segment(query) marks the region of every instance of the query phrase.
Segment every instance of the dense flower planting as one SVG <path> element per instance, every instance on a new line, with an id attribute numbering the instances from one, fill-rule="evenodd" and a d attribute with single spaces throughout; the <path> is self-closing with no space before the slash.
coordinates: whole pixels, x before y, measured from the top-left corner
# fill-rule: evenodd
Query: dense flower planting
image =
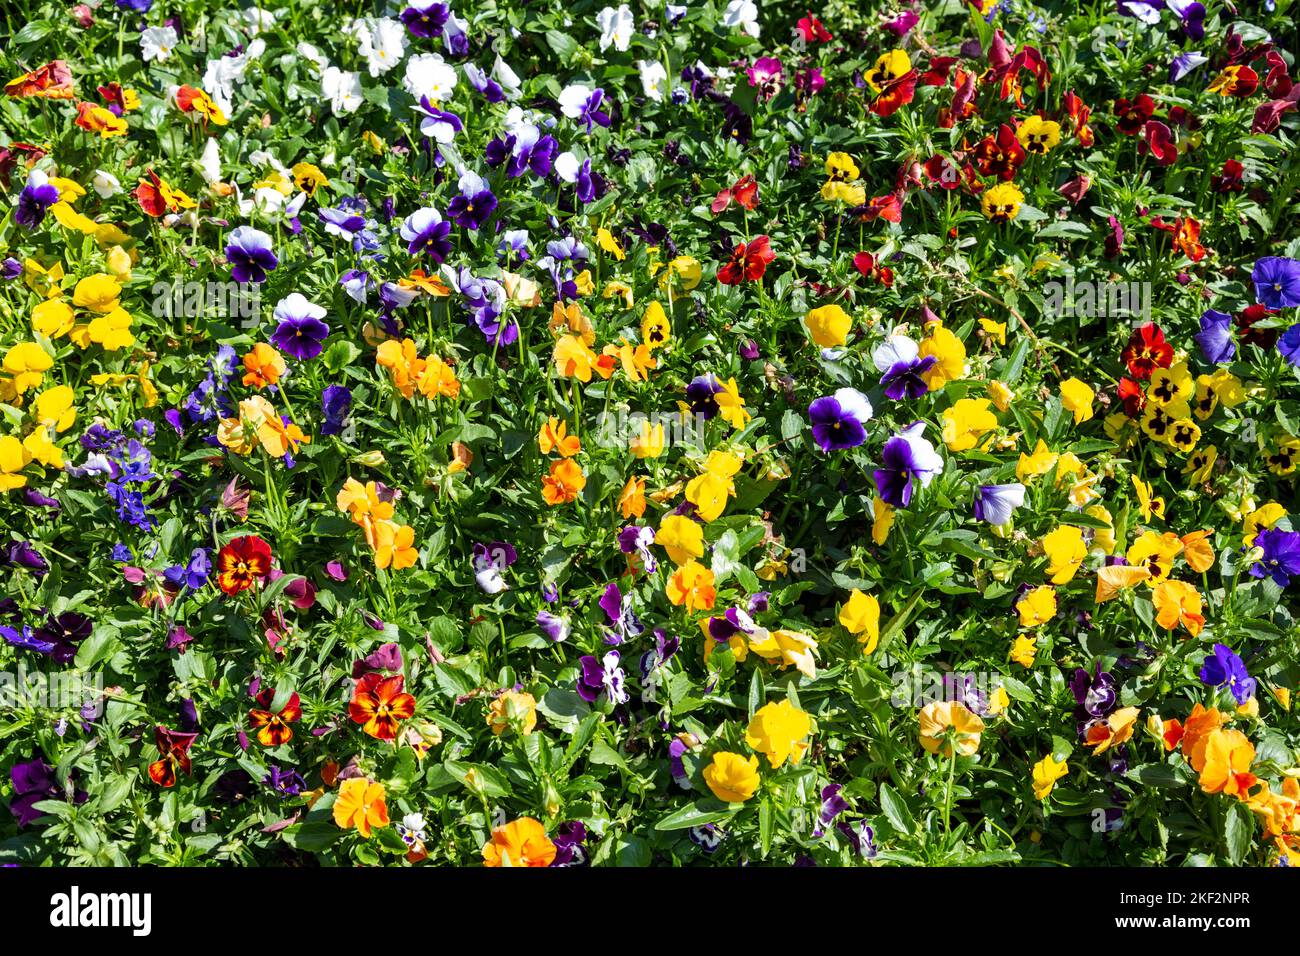
<path id="1" fill-rule="evenodd" d="M 1300 255 L 1294 2 L 894 0 L 808 7 L 750 0 L 555 4 L 478 2 L 37 2 L 7 10 L 0 109 L 0 803 L 0 861 L 7 864 L 474 865 L 1294 864 L 1300 862 L 1296 592 L 1300 585 Z"/>

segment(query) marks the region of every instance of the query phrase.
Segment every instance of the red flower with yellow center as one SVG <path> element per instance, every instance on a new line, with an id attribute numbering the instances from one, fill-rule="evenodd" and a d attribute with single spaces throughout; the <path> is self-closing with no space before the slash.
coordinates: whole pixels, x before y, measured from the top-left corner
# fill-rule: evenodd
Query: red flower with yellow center
<path id="1" fill-rule="evenodd" d="M 187 775 L 191 774 L 191 760 L 188 752 L 197 735 L 196 733 L 181 733 L 158 725 L 155 732 L 155 741 L 162 758 L 151 764 L 148 769 L 151 779 L 158 785 L 168 788 L 173 787 L 178 779 L 178 770 Z"/>
<path id="2" fill-rule="evenodd" d="M 1122 353 L 1122 357 L 1131 375 L 1138 380 L 1149 380 L 1157 368 L 1168 368 L 1173 364 L 1174 352 L 1172 346 L 1167 342 L 1161 329 L 1151 322 L 1133 331 Z"/>
<path id="3" fill-rule="evenodd" d="M 277 713 L 270 710 L 276 695 L 273 688 L 266 688 L 258 695 L 257 701 L 261 708 L 251 710 L 249 715 L 250 725 L 258 731 L 258 740 L 263 746 L 270 747 L 282 745 L 292 739 L 293 733 L 290 724 L 299 720 L 302 714 L 299 694 L 294 692 L 284 706 Z"/>
<path id="4" fill-rule="evenodd" d="M 987 136 L 974 148 L 973 155 L 976 166 L 983 176 L 997 176 L 1005 182 L 1013 179 L 1017 170 L 1026 160 L 1027 154 L 1011 126 L 1004 123 L 1000 127 L 996 136 Z"/>
<path id="5" fill-rule="evenodd" d="M 363 732 L 377 739 L 391 740 L 396 739 L 399 721 L 410 718 L 414 714 L 416 702 L 414 696 L 404 692 L 404 677 L 400 674 L 387 677 L 375 671 L 363 676 L 357 683 L 348 709 L 352 721 L 363 725 Z"/>
<path id="6" fill-rule="evenodd" d="M 1116 129 L 1122 134 L 1134 136 L 1141 132 L 1146 123 L 1152 116 L 1155 110 L 1155 102 L 1152 97 L 1144 93 L 1132 100 L 1121 98 L 1114 102 L 1114 113 L 1117 118 Z"/>
<path id="7" fill-rule="evenodd" d="M 735 246 L 731 258 L 717 273 L 718 281 L 726 285 L 736 285 L 744 281 L 757 281 L 764 275 L 767 265 L 776 259 L 775 252 L 771 249 L 769 238 L 765 235 L 760 235 L 748 243 L 741 243 Z"/>
<path id="8" fill-rule="evenodd" d="M 269 575 L 271 568 L 272 553 L 269 544 L 257 535 L 237 537 L 220 550 L 217 560 L 218 584 L 224 593 L 232 596 L 252 587 L 259 582 L 264 583 Z"/>

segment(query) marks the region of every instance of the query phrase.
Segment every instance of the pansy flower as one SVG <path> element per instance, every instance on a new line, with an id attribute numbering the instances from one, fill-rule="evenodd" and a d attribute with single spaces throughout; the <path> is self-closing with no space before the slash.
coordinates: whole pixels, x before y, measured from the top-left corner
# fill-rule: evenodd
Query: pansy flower
<path id="1" fill-rule="evenodd" d="M 911 502 L 917 485 L 924 488 L 943 469 L 943 463 L 930 442 L 923 437 L 925 426 L 924 422 L 916 422 L 888 440 L 881 453 L 882 467 L 872 473 L 882 500 L 895 507 L 907 507 Z"/>
<path id="2" fill-rule="evenodd" d="M 379 672 L 371 672 L 362 676 L 356 684 L 349 706 L 349 716 L 356 723 L 361 725 L 364 732 L 375 739 L 386 740 L 395 740 L 400 722 L 413 716 L 416 705 L 415 697 L 404 691 L 404 676 L 400 674 L 386 676 Z"/>
<path id="3" fill-rule="evenodd" d="M 302 715 L 299 695 L 295 692 L 290 695 L 278 712 L 270 710 L 277 695 L 274 688 L 268 687 L 260 691 L 257 697 L 258 708 L 250 709 L 249 716 L 250 726 L 257 731 L 258 740 L 264 747 L 275 747 L 286 743 L 294 737 L 290 724 L 299 720 Z"/>
<path id="4" fill-rule="evenodd" d="M 866 439 L 865 426 L 872 416 L 872 409 L 868 398 L 854 388 L 840 388 L 831 396 L 816 399 L 808 406 L 814 440 L 823 452 L 853 448 L 862 444 Z"/>
<path id="5" fill-rule="evenodd" d="M 240 226 L 229 234 L 225 251 L 226 258 L 232 267 L 232 278 L 237 282 L 261 283 L 266 281 L 267 275 L 278 266 L 278 259 L 273 250 L 271 237 L 265 233 L 249 226 Z"/>
<path id="6" fill-rule="evenodd" d="M 270 544 L 254 534 L 235 538 L 219 550 L 216 564 L 219 586 L 225 594 L 232 596 L 266 581 L 270 575 L 272 557 Z"/>

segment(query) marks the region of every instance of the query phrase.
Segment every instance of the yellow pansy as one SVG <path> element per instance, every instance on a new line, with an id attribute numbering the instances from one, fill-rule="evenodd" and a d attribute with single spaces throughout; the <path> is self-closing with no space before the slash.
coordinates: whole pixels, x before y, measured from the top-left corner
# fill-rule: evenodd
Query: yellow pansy
<path id="1" fill-rule="evenodd" d="M 734 377 L 725 382 L 720 382 L 723 389 L 715 394 L 714 399 L 719 408 L 719 414 L 722 419 L 730 424 L 736 430 L 742 430 L 750 420 L 751 415 L 745 408 L 745 399 L 740 396 L 737 384 Z"/>
<path id="2" fill-rule="evenodd" d="M 991 410 L 990 402 L 986 399 L 962 398 L 943 412 L 942 437 L 949 450 L 955 452 L 968 450 L 975 447 L 981 437 L 999 426 L 997 419 Z"/>
<path id="3" fill-rule="evenodd" d="M 76 324 L 74 309 L 60 298 L 49 298 L 38 304 L 32 311 L 32 326 L 34 331 L 52 340 L 59 338 L 69 333 Z"/>
<path id="4" fill-rule="evenodd" d="M 931 392 L 944 387 L 947 382 L 959 380 L 965 376 L 966 349 L 961 340 L 940 322 L 936 321 L 927 325 L 927 335 L 919 343 L 919 354 L 921 358 L 933 356 L 937 362 L 921 376 Z"/>
<path id="5" fill-rule="evenodd" d="M 58 432 L 63 432 L 75 422 L 76 411 L 73 405 L 75 394 L 69 386 L 60 385 L 43 391 L 35 400 L 32 407 L 34 416 L 42 426 L 53 428 Z"/>
<path id="6" fill-rule="evenodd" d="M 1019 458 L 1016 469 L 1017 479 L 1023 482 L 1029 478 L 1043 475 L 1050 471 L 1057 463 L 1059 456 L 1052 452 L 1043 440 L 1039 439 L 1032 453 L 1028 455 L 1022 453 Z"/>
<path id="7" fill-rule="evenodd" d="M 627 257 L 621 245 L 608 229 L 601 227 L 596 230 L 597 243 L 600 248 L 611 255 L 618 261 L 622 261 Z"/>
<path id="8" fill-rule="evenodd" d="M 1083 533 L 1080 528 L 1063 524 L 1045 536 L 1041 543 L 1049 561 L 1048 573 L 1053 584 L 1064 584 L 1073 579 L 1081 564 L 1087 555 L 1087 547 L 1083 540 Z"/>
<path id="9" fill-rule="evenodd" d="M 714 754 L 711 762 L 703 771 L 703 777 L 711 792 L 720 800 L 730 803 L 740 803 L 752 798 L 760 782 L 757 757 L 746 758 L 736 753 L 721 751 Z"/>
<path id="10" fill-rule="evenodd" d="M 1009 656 L 1012 661 L 1026 668 L 1032 667 L 1037 651 L 1037 639 L 1029 635 L 1020 635 L 1015 639 Z"/>
<path id="11" fill-rule="evenodd" d="M 824 348 L 838 347 L 845 343 L 851 324 L 850 316 L 837 304 L 833 303 L 809 310 L 804 321 L 814 342 Z"/>
<path id="12" fill-rule="evenodd" d="M 133 344 L 136 340 L 130 330 L 133 321 L 131 315 L 123 309 L 117 308 L 92 320 L 87 327 L 87 336 L 89 341 L 100 345 L 107 351 L 115 351 Z"/>
<path id="13" fill-rule="evenodd" d="M 106 314 L 118 309 L 121 290 L 119 283 L 112 275 L 105 273 L 98 273 L 81 279 L 76 285 L 73 296 L 73 304 L 97 313 Z"/>
<path id="14" fill-rule="evenodd" d="M 859 642 L 863 644 L 863 655 L 869 655 L 876 649 L 880 635 L 880 607 L 877 598 L 854 588 L 850 593 L 849 599 L 842 607 L 838 617 L 839 623 L 856 636 Z"/>
<path id="15" fill-rule="evenodd" d="M 18 438 L 13 436 L 2 436 L 0 440 L 0 492 L 23 487 L 28 479 L 20 473 L 31 460 L 31 453 Z"/>
<path id="16" fill-rule="evenodd" d="M 957 755 L 970 756 L 977 752 L 985 725 L 981 718 L 960 702 L 938 701 L 926 705 L 918 712 L 919 736 L 921 745 L 929 754 L 937 754 L 945 759 L 952 757 L 955 741 Z"/>
<path id="17" fill-rule="evenodd" d="M 787 760 L 794 765 L 799 764 L 810 745 L 806 738 L 812 733 L 813 723 L 810 716 L 786 700 L 764 704 L 754 714 L 746 730 L 745 741 L 749 747 L 764 754 L 772 768 L 780 768 Z"/>
<path id="18" fill-rule="evenodd" d="M 704 552 L 702 526 L 688 517 L 671 514 L 664 517 L 653 541 L 666 549 L 669 557 L 675 564 L 682 565 L 691 560 L 702 556 Z"/>
<path id="19" fill-rule="evenodd" d="M 1052 619 L 1057 612 L 1057 601 L 1055 589 L 1048 585 L 1041 585 L 1030 590 L 1017 601 L 1016 606 L 1021 626 L 1028 628 L 1036 627 Z"/>
<path id="20" fill-rule="evenodd" d="M 641 324 L 641 335 L 643 343 L 652 351 L 666 346 L 671 339 L 671 325 L 662 306 L 658 301 L 652 300 L 646 308 Z"/>
<path id="21" fill-rule="evenodd" d="M 30 454 L 32 459 L 48 467 L 61 469 L 64 464 L 62 450 L 51 441 L 48 428 L 38 427 L 24 439 L 23 446 Z"/>
<path id="22" fill-rule="evenodd" d="M 0 379 L 0 400 L 10 401 L 32 388 L 39 386 L 43 379 L 43 373 L 52 367 L 53 359 L 39 344 L 32 342 L 23 342 L 15 345 L 8 349 L 0 366 L 0 371 L 4 372 Z"/>
<path id="23" fill-rule="evenodd" d="M 1057 762 L 1053 756 L 1049 754 L 1034 765 L 1032 772 L 1034 797 L 1041 801 L 1046 799 L 1052 791 L 1057 780 L 1066 775 L 1068 771 L 1068 765 L 1066 761 Z"/>
<path id="24" fill-rule="evenodd" d="M 978 321 L 981 328 L 990 339 L 1000 345 L 1005 347 L 1006 341 L 1007 323 L 1003 322 L 999 323 L 987 317 L 980 317 Z"/>
<path id="25" fill-rule="evenodd" d="M 1060 395 L 1063 407 L 1072 413 L 1076 425 L 1093 418 L 1093 401 L 1095 397 L 1095 391 L 1087 384 L 1075 377 L 1071 377 L 1060 384 Z"/>
<path id="26" fill-rule="evenodd" d="M 629 444 L 629 449 L 637 459 L 657 458 L 661 456 L 665 447 L 665 430 L 662 424 L 645 419 L 640 422 L 639 429 L 632 437 Z"/>
<path id="27" fill-rule="evenodd" d="M 688 482 L 685 493 L 687 500 L 695 505 L 696 513 L 703 521 L 710 522 L 720 516 L 729 497 L 735 494 L 733 478 L 743 463 L 739 456 L 729 452 L 715 451 L 708 456 L 703 473 Z"/>
<path id="28" fill-rule="evenodd" d="M 782 667 L 794 666 L 798 671 L 811 680 L 816 678 L 815 655 L 818 646 L 816 641 L 810 635 L 786 629 L 769 631 L 766 638 L 757 639 L 750 637 L 749 650 L 766 660 L 774 662 L 779 661 Z"/>

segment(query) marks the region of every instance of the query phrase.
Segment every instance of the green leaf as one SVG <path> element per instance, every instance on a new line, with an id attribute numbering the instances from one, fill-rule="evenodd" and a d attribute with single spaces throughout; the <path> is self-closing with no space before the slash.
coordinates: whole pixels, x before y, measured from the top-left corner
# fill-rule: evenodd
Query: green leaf
<path id="1" fill-rule="evenodd" d="M 710 799 L 702 799 L 687 805 L 661 818 L 655 825 L 655 830 L 666 831 L 680 830 L 726 820 L 735 815 L 733 811 L 719 801 Z"/>
<path id="2" fill-rule="evenodd" d="M 882 810 L 893 828 L 901 834 L 910 835 L 915 831 L 916 824 L 908 806 L 901 796 L 889 784 L 883 784 L 880 789 L 880 798 Z"/>
<path id="3" fill-rule="evenodd" d="M 1246 858 L 1253 844 L 1255 826 L 1253 814 L 1243 803 L 1236 801 L 1229 806 L 1224 822 L 1224 837 L 1229 859 L 1235 865 L 1240 865 Z"/>

